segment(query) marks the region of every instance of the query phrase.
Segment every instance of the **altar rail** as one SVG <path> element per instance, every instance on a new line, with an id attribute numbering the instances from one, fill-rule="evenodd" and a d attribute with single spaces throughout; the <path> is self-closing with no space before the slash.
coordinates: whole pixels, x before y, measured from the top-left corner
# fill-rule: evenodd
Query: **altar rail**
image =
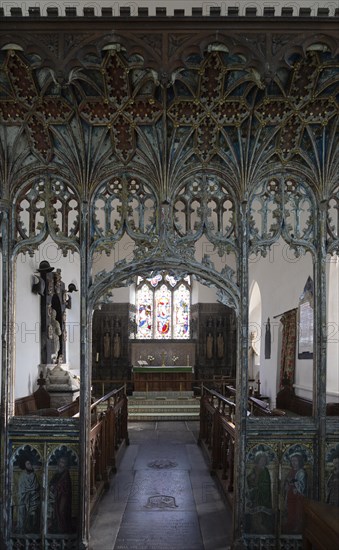
<path id="1" fill-rule="evenodd" d="M 120 379 L 92 379 L 92 385 L 93 389 L 92 394 L 100 396 L 104 396 L 106 392 L 110 391 L 119 387 L 124 384 L 126 387 L 126 391 L 127 395 L 131 394 L 134 388 L 132 380 Z M 192 382 L 192 390 L 198 395 L 202 394 L 203 385 L 220 393 L 224 394 L 228 385 L 235 382 L 234 378 L 222 377 L 224 378 L 221 382 L 218 378 L 214 377 L 209 379 L 205 378 L 194 379 Z"/>

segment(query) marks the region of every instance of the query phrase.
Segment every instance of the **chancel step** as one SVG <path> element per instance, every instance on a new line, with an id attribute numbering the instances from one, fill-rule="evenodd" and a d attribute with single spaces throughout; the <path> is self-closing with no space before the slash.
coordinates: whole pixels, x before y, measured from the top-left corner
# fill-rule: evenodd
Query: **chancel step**
<path id="1" fill-rule="evenodd" d="M 128 400 L 128 414 L 129 420 L 182 420 L 193 420 L 199 418 L 200 408 L 200 399 L 195 397 L 191 398 L 179 398 L 175 399 L 171 398 L 151 398 L 129 397 Z"/>

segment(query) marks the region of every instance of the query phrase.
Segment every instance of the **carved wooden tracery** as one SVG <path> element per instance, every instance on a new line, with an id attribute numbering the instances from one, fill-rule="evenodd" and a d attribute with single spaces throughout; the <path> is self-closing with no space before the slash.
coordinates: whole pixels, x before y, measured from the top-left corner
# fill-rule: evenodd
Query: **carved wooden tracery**
<path id="1" fill-rule="evenodd" d="M 317 217 L 315 198 L 311 190 L 305 185 L 290 178 L 276 178 L 265 181 L 252 196 L 251 205 L 250 232 L 251 252 L 261 252 L 264 256 L 268 248 L 281 237 L 294 249 L 297 256 L 302 250 L 315 252 L 314 242 L 315 238 L 315 221 Z"/>
<path id="2" fill-rule="evenodd" d="M 79 245 L 79 199 L 72 188 L 56 178 L 47 179 L 42 176 L 21 189 L 15 199 L 13 207 L 13 217 L 16 223 L 13 235 L 13 241 L 20 252 L 28 251 L 30 253 L 49 235 L 60 244 L 65 255 L 69 250 L 76 250 Z"/>
<path id="3" fill-rule="evenodd" d="M 109 181 L 102 187 L 98 191 L 95 195 L 93 203 L 93 219 L 94 225 L 92 250 L 97 251 L 103 249 L 107 246 L 109 251 L 109 245 L 120 240 L 125 231 L 133 238 L 149 238 L 155 235 L 156 196 L 148 186 L 138 179 L 135 178 L 117 177 Z"/>

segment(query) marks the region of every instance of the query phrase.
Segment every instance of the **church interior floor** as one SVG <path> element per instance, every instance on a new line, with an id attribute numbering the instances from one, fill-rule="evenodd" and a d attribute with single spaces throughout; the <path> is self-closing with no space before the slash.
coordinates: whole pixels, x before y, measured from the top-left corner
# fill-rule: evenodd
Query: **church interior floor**
<path id="1" fill-rule="evenodd" d="M 147 422 L 128 422 L 130 445 L 126 448 L 119 464 L 117 473 L 112 477 L 109 488 L 93 512 L 90 533 L 90 550 L 226 550 L 230 548 L 232 522 L 230 508 L 222 497 L 208 468 L 201 449 L 197 444 L 199 421 L 149 421 Z"/>

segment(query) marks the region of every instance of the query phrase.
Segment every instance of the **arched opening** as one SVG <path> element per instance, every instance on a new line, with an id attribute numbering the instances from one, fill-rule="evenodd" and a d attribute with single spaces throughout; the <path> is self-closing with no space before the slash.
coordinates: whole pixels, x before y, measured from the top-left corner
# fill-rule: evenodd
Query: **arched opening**
<path id="1" fill-rule="evenodd" d="M 177 338 L 174 333 L 171 338 L 152 338 L 153 334 L 148 338 L 136 338 L 137 324 L 136 307 L 138 303 L 136 298 L 139 276 L 137 271 L 124 282 L 124 286 L 120 286 L 121 283 L 107 282 L 107 290 L 97 298 L 94 309 L 92 325 L 93 329 L 92 346 L 92 384 L 96 392 L 102 391 L 104 381 L 106 389 L 116 386 L 124 380 L 130 381 L 130 391 L 133 392 L 132 368 L 141 364 L 145 366 L 165 366 L 170 367 L 189 366 L 193 368 L 193 380 L 198 385 L 205 381 L 212 385 L 216 376 L 228 378 L 230 383 L 235 383 L 236 371 L 236 328 L 235 313 L 232 309 L 218 301 L 218 289 L 208 286 L 209 281 L 197 280 L 195 274 L 181 266 L 178 279 L 191 279 L 189 310 L 190 314 L 186 321 L 189 331 L 185 338 Z M 159 269 L 153 271 L 154 276 L 170 272 L 163 269 L 159 264 Z M 175 277 L 175 270 L 172 265 L 170 273 Z M 143 327 L 143 319 L 140 315 L 139 324 Z M 145 269 L 141 266 L 141 273 L 145 276 Z M 167 314 L 173 319 L 173 311 Z"/>

